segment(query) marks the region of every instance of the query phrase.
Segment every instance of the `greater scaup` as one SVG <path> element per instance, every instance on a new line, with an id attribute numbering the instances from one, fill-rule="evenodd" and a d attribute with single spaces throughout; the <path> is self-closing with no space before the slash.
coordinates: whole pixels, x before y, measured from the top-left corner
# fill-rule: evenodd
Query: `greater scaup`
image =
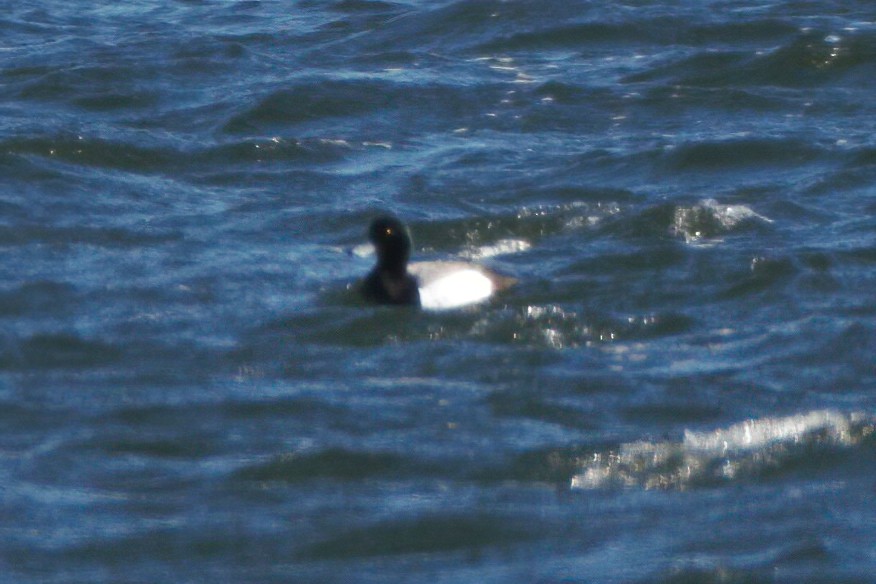
<path id="1" fill-rule="evenodd" d="M 412 245 L 408 229 L 397 217 L 387 215 L 376 218 L 371 224 L 369 231 L 369 240 L 374 245 L 377 256 L 377 263 L 361 284 L 361 292 L 368 301 L 383 304 L 420 306 L 428 310 L 438 310 L 458 308 L 485 301 L 496 292 L 508 288 L 516 280 L 495 273 L 481 266 L 460 261 L 436 261 L 408 263 Z"/>

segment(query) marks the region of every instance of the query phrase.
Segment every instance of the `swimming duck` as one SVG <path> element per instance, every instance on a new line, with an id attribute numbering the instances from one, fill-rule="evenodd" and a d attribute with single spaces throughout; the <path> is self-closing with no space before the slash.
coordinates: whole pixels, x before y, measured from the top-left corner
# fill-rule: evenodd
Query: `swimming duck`
<path id="1" fill-rule="evenodd" d="M 377 263 L 361 284 L 361 293 L 367 300 L 380 304 L 419 306 L 428 310 L 438 310 L 458 308 L 483 302 L 499 291 L 510 287 L 516 280 L 495 273 L 481 266 L 461 261 L 436 261 L 408 263 L 412 245 L 410 234 L 405 225 L 396 217 L 387 215 L 376 218 L 371 224 L 369 231 L 369 239 L 376 249 Z"/>

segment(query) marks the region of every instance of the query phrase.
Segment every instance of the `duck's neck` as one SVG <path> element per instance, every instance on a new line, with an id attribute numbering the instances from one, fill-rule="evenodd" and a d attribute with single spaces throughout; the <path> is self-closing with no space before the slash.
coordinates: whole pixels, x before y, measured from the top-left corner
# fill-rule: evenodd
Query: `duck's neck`
<path id="1" fill-rule="evenodd" d="M 391 262 L 383 261 L 378 264 L 379 271 L 393 276 L 404 276 L 407 272 L 407 266 L 406 262 L 399 262 L 395 261 Z"/>
<path id="2" fill-rule="evenodd" d="M 404 276 L 407 272 L 408 254 L 401 252 L 382 253 L 378 262 L 378 268 L 381 272 L 396 276 Z"/>

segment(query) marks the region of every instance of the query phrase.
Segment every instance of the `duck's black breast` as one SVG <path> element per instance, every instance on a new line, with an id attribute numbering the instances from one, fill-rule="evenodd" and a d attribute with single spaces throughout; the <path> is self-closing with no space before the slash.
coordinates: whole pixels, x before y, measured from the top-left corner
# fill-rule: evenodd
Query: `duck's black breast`
<path id="1" fill-rule="evenodd" d="M 420 306 L 420 300 L 418 282 L 415 277 L 407 273 L 395 274 L 376 268 L 370 272 L 361 284 L 361 293 L 367 300 L 379 304 Z"/>

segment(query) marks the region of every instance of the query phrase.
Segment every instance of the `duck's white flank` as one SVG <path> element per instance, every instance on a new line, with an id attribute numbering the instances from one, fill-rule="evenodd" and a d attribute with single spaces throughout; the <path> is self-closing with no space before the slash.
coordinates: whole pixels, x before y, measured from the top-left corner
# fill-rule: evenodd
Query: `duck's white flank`
<path id="1" fill-rule="evenodd" d="M 428 310 L 444 310 L 457 308 L 485 301 L 495 292 L 496 288 L 493 281 L 485 271 L 476 266 L 460 262 L 420 262 L 409 265 L 409 272 L 418 279 L 421 308 Z"/>

